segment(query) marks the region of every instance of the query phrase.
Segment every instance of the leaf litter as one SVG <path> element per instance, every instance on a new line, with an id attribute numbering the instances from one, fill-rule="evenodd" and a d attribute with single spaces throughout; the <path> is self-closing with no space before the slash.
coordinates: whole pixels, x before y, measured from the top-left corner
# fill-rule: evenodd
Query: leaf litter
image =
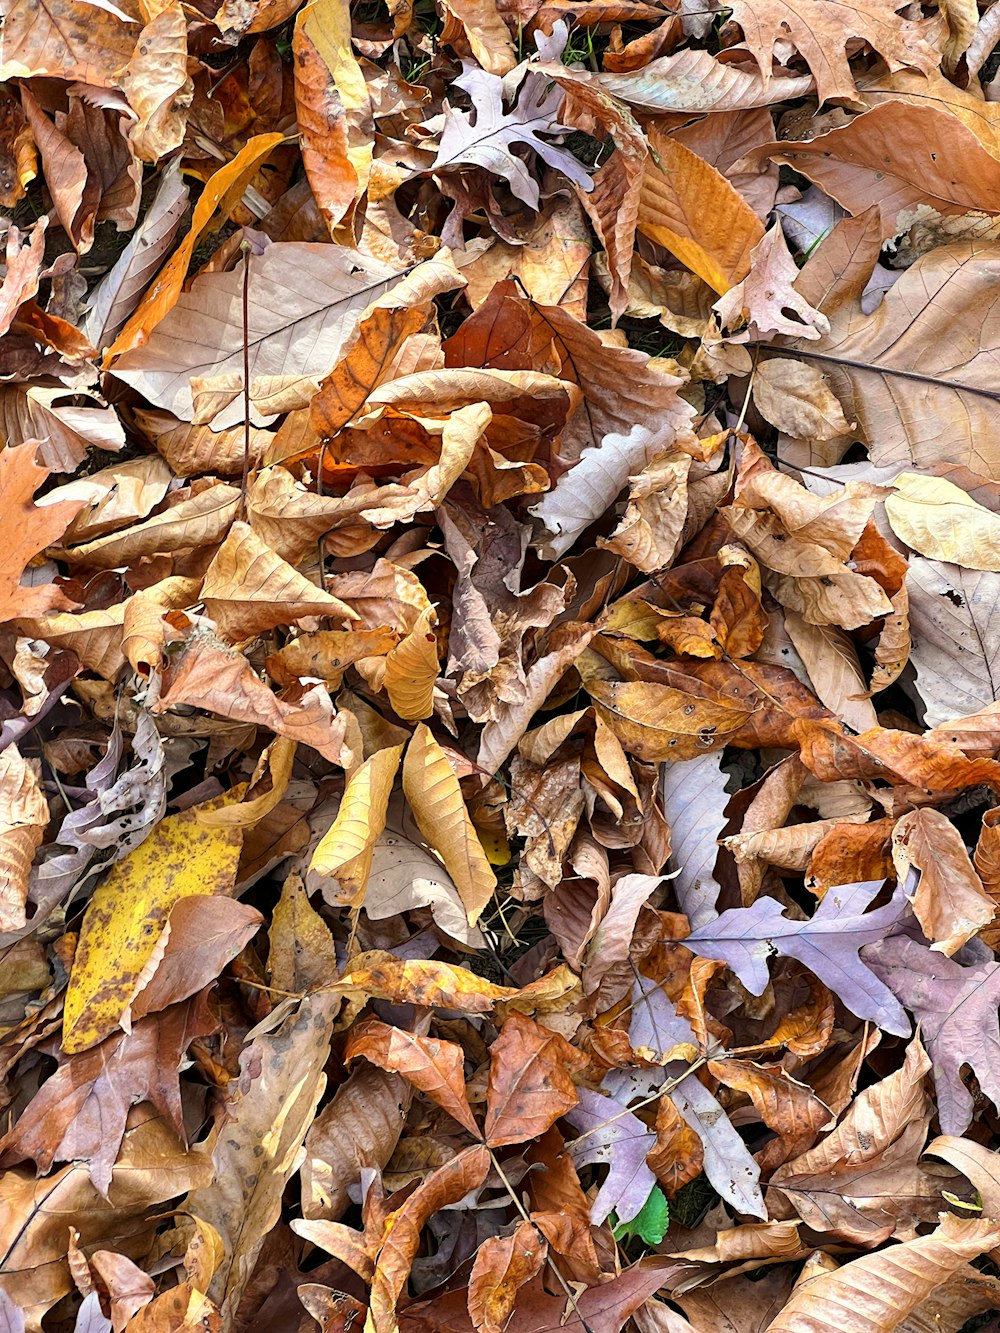
<path id="1" fill-rule="evenodd" d="M 549 0 L 227 0 L 219 9 L 90 0 L 8 0 L 0 37 L 0 179 L 5 261 L 0 287 L 0 1023 L 0 1324 L 18 1333 L 309 1333 L 546 1333 L 971 1332 L 1000 1325 L 1000 963 L 1000 649 L 1000 454 L 994 444 L 1000 181 L 999 5 L 740 0 L 732 5 Z"/>

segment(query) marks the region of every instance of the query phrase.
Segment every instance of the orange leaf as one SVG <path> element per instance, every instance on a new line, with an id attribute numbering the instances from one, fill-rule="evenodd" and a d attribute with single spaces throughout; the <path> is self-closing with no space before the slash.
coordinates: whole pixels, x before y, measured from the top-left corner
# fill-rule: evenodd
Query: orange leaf
<path id="1" fill-rule="evenodd" d="M 195 248 L 216 213 L 220 213 L 224 221 L 236 205 L 261 164 L 285 138 L 280 132 L 253 136 L 235 157 L 209 179 L 194 209 L 189 231 L 147 291 L 140 304 L 105 355 L 105 369 L 120 355 L 143 345 L 154 328 L 174 306 L 182 289 Z"/>
<path id="2" fill-rule="evenodd" d="M 20 587 L 20 580 L 26 566 L 35 555 L 58 539 L 83 506 L 83 501 L 63 501 L 41 507 L 33 502 L 33 494 L 49 474 L 49 469 L 37 466 L 35 460 L 37 442 L 29 441 L 21 445 L 4 448 L 0 454 L 0 494 L 3 498 L 5 538 L 0 556 L 0 623 L 22 616 L 35 616 L 51 610 L 65 610 L 74 605 L 60 590 L 50 583 L 32 587 Z"/>
<path id="3" fill-rule="evenodd" d="M 482 1333 L 501 1333 L 513 1311 L 518 1289 L 538 1273 L 545 1261 L 546 1248 L 533 1221 L 523 1219 L 509 1236 L 489 1236 L 480 1247 L 474 1262 L 468 1289 L 468 1311 L 474 1327 Z"/>
<path id="4" fill-rule="evenodd" d="M 460 1046 L 455 1043 L 420 1035 L 387 1025 L 375 1019 L 367 1019 L 354 1028 L 344 1052 L 345 1064 L 361 1055 L 382 1069 L 400 1074 L 454 1118 L 476 1138 L 480 1138 L 480 1132 L 472 1115 L 465 1092 L 464 1068 L 464 1054 Z"/>
<path id="5" fill-rule="evenodd" d="M 586 1066 L 587 1058 L 559 1034 L 544 1028 L 522 1014 L 511 1013 L 491 1049 L 485 1128 L 487 1142 L 493 1147 L 526 1141 L 544 1133 L 560 1116 L 577 1104 L 578 1097 L 571 1075 Z"/>

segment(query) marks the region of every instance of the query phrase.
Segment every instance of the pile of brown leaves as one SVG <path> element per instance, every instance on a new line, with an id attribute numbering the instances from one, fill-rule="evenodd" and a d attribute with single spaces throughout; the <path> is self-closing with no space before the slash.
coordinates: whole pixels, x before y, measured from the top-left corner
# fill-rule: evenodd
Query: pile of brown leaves
<path id="1" fill-rule="evenodd" d="M 6 0 L 0 39 L 0 187 L 7 246 L 0 323 L 0 1327 L 13 1333 L 362 1333 L 823 1333 L 960 1333 L 1000 1312 L 1000 924 L 1000 449 L 996 446 L 1000 331 L 1000 2 L 967 0 L 586 0 L 120 0 Z"/>

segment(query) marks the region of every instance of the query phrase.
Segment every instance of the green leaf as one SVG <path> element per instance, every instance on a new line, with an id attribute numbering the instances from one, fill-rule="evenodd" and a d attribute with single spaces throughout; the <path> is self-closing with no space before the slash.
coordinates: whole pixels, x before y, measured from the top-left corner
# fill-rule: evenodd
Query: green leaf
<path id="1" fill-rule="evenodd" d="M 624 1223 L 617 1223 L 617 1216 L 613 1211 L 610 1219 L 616 1241 L 633 1236 L 639 1238 L 647 1244 L 657 1244 L 662 1241 L 669 1223 L 669 1206 L 666 1198 L 659 1186 L 654 1186 L 648 1198 L 639 1213 L 632 1219 Z"/>

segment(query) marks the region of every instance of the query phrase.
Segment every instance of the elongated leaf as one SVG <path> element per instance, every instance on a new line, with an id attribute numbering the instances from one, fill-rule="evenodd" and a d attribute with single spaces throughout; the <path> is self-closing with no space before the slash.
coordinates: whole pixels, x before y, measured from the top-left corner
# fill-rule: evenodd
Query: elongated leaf
<path id="1" fill-rule="evenodd" d="M 403 766 L 403 789 L 421 832 L 428 844 L 439 853 L 449 874 L 455 883 L 467 912 L 470 924 L 474 924 L 492 897 L 496 879 L 468 813 L 458 780 L 444 753 L 427 727 L 420 724 L 407 748 Z"/>

